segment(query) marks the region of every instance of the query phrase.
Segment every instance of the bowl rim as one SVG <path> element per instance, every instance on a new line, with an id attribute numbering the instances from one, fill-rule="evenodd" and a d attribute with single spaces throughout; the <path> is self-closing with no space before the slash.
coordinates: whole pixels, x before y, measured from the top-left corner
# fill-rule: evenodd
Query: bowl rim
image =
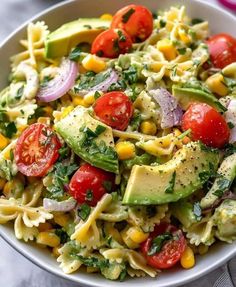
<path id="1" fill-rule="evenodd" d="M 0 225 L 0 237 L 7 243 L 15 250 L 26 258 L 31 262 L 45 271 L 55 275 L 68 281 L 70 281 L 83 284 L 85 286 L 97 287 L 101 287 L 106 286 L 101 283 L 97 284 L 93 279 L 94 283 L 89 279 L 70 276 L 70 274 L 65 274 L 62 270 L 51 268 L 48 264 L 44 264 L 43 261 L 39 260 L 33 255 L 29 252 L 25 251 L 21 246 L 20 241 L 18 245 L 2 230 Z M 168 284 L 168 287 L 176 287 L 188 283 L 201 277 L 221 266 L 235 255 L 236 255 L 236 244 L 234 249 L 233 247 L 229 253 L 225 254 L 225 256 L 220 258 L 210 265 L 200 271 L 196 273 L 185 276 L 176 283 L 172 281 Z M 22 23 L 19 27 L 12 31 L 6 38 L 1 41 L 0 45 L 0 49 L 11 39 L 19 32 L 23 29 L 32 21 L 34 21 L 55 9 L 61 7 L 66 6 L 70 3 L 77 2 L 80 0 L 67 0 L 51 6 L 43 10 Z M 236 17 L 232 13 L 228 11 L 223 9 L 223 7 L 217 6 L 212 3 L 206 2 L 203 0 L 190 0 L 193 2 L 199 3 L 204 6 L 204 5 L 209 7 L 212 9 L 224 14 L 235 21 Z M 167 287 L 166 283 L 157 286 L 163 287 Z M 180 2 L 182 0 L 177 0 Z"/>

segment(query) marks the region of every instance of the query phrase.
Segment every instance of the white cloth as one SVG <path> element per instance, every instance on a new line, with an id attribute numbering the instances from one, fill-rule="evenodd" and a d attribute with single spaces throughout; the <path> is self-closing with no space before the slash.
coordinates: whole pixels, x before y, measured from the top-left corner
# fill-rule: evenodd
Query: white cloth
<path id="1" fill-rule="evenodd" d="M 49 287 L 53 286 L 62 287 L 79 287 L 79 285 L 59 278 L 42 270 L 36 266 L 19 254 L 0 238 L 0 253 L 1 257 L 0 262 L 0 287 Z M 20 24 L 38 12 L 58 2 L 57 0 L 1 0 L 0 7 L 0 41 L 1 41 Z M 236 257 L 226 265 L 193 282 L 192 282 L 181 287 L 232 287 L 236 286 L 236 270 L 234 270 L 236 265 Z M 217 2 L 214 0 L 207 0 L 210 2 Z"/>

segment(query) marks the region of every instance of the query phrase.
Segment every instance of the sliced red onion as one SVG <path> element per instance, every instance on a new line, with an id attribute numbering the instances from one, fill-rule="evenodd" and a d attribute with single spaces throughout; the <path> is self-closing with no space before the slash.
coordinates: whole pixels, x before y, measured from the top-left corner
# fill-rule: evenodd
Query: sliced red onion
<path id="1" fill-rule="evenodd" d="M 60 70 L 58 74 L 55 78 L 48 82 L 49 83 L 45 86 L 40 88 L 37 95 L 38 100 L 42 101 L 43 102 L 50 102 L 55 100 L 66 94 L 71 88 L 74 84 L 77 76 L 78 70 L 77 63 L 66 58 L 65 60 L 65 57 L 62 61 L 60 66 Z"/>
<path id="2" fill-rule="evenodd" d="M 162 129 L 171 128 L 171 127 L 180 125 L 183 114 L 182 110 L 178 104 L 177 99 L 170 94 L 166 89 L 162 88 L 158 89 L 149 91 L 150 94 L 158 104 L 160 106 L 162 119 L 161 120 L 161 127 Z"/>
<path id="3" fill-rule="evenodd" d="M 44 198 L 43 201 L 43 206 L 46 210 L 51 211 L 65 212 L 70 211 L 76 207 L 77 201 L 71 197 L 67 200 L 59 202 L 58 201 L 47 198 Z"/>
<path id="4" fill-rule="evenodd" d="M 230 134 L 229 143 L 235 143 L 236 141 L 236 99 L 232 99 L 229 103 L 227 109 L 226 113 L 225 111 L 225 116 L 227 123 L 229 123 L 233 124 L 234 127 L 230 130 Z"/>
<path id="5" fill-rule="evenodd" d="M 110 74 L 109 75 L 104 81 L 94 86 L 93 86 L 87 90 L 81 90 L 80 89 L 79 94 L 83 96 L 89 93 L 90 92 L 97 91 L 106 92 L 111 85 L 117 82 L 119 77 L 117 73 L 114 70 L 110 69 L 106 72 Z"/>

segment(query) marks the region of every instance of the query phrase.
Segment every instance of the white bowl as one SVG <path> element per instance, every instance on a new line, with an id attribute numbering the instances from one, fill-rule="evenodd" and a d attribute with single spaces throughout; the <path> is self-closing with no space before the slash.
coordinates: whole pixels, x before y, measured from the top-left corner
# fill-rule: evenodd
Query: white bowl
<path id="1" fill-rule="evenodd" d="M 63 274 L 56 261 L 46 250 L 41 249 L 33 244 L 27 244 L 15 238 L 12 225 L 0 225 L 0 235 L 14 248 L 34 263 L 46 270 L 59 276 L 78 283 L 84 286 L 92 286 L 109 287 L 122 286 L 132 287 L 150 286 L 168 287 L 181 285 L 197 278 L 211 271 L 224 263 L 232 257 L 236 252 L 236 242 L 230 245 L 219 243 L 213 246 L 207 255 L 197 258 L 196 266 L 189 270 L 185 270 L 178 268 L 163 272 L 157 278 L 153 279 L 148 277 L 139 279 L 129 279 L 123 283 L 108 281 L 99 275 L 91 274 L 87 274 L 80 271 L 70 275 Z M 191 17 L 196 18 L 202 18 L 208 20 L 210 24 L 211 33 L 227 32 L 232 35 L 236 36 L 236 18 L 222 9 L 211 6 L 204 2 L 184 0 L 140 0 L 136 1 L 124 0 L 96 0 L 92 1 L 84 0 L 77 0 L 75 1 L 67 1 L 48 9 L 35 17 L 30 21 L 44 20 L 51 31 L 64 23 L 75 19 L 79 17 L 91 17 L 98 16 L 106 12 L 114 13 L 118 9 L 128 4 L 134 3 L 146 5 L 153 11 L 160 9 L 165 9 L 176 4 L 184 4 L 187 8 L 187 14 Z M 0 90 L 7 84 L 7 80 L 10 69 L 9 57 L 20 51 L 19 40 L 25 37 L 27 23 L 26 23 L 9 36 L 0 47 L 0 62 L 1 67 Z"/>

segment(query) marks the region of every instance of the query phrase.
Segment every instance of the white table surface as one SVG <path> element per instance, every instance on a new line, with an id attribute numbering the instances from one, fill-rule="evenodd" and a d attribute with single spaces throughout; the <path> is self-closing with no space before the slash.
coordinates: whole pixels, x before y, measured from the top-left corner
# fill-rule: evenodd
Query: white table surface
<path id="1" fill-rule="evenodd" d="M 49 287 L 53 286 L 62 287 L 71 287 L 78 286 L 78 284 L 71 283 L 48 273 L 36 266 L 19 254 L 0 238 L 0 287 Z M 56 0 L 0 0 L 0 41 L 1 41 L 18 26 L 37 13 L 54 4 L 60 2 Z M 236 265 L 236 259 L 232 259 L 230 263 L 193 282 L 187 285 L 181 287 L 188 287 L 192 286 L 196 287 L 201 286 L 207 287 L 218 286 L 222 287 L 231 286 L 230 278 L 226 277 L 223 285 L 218 285 L 218 283 L 214 284 L 218 277 L 227 270 L 233 270 Z M 230 276 L 233 281 L 236 282 L 236 276 L 231 272 Z M 210 1 L 216 3 L 215 0 Z"/>

